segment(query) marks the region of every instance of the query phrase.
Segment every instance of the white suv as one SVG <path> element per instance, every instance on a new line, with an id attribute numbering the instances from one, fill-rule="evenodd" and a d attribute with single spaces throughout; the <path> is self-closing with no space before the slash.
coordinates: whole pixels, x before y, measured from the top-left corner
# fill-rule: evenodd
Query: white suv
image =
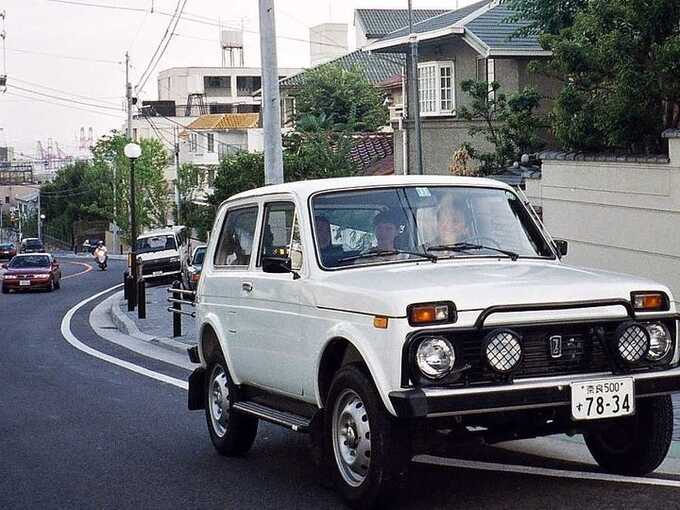
<path id="1" fill-rule="evenodd" d="M 146 280 L 165 278 L 175 278 L 180 281 L 188 263 L 189 249 L 185 226 L 174 226 L 149 231 L 137 237 L 135 251 L 138 260 L 142 265 L 142 274 Z"/>
<path id="2" fill-rule="evenodd" d="M 560 262 L 567 249 L 566 242 L 552 240 L 522 195 L 493 180 L 436 176 L 390 176 L 307 181 L 256 189 L 232 197 L 220 206 L 196 295 L 199 346 L 189 351 L 191 359 L 202 364 L 189 378 L 189 409 L 204 409 L 214 448 L 224 455 L 244 454 L 252 446 L 260 419 L 312 434 L 315 455 L 348 503 L 367 508 L 393 494 L 393 485 L 403 479 L 412 456 L 431 446 L 433 440 L 494 442 L 568 432 L 584 434 L 587 446 L 603 469 L 620 474 L 646 474 L 662 462 L 671 442 L 673 424 L 670 394 L 680 390 L 678 315 L 668 287 L 638 277 L 570 267 Z"/>

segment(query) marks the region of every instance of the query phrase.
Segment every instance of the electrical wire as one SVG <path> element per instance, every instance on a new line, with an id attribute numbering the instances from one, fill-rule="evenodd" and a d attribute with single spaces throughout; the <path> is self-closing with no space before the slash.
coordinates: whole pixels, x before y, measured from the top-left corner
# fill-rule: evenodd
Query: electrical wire
<path id="1" fill-rule="evenodd" d="M 40 102 L 52 105 L 59 106 L 70 109 L 75 110 L 116 118 L 122 120 L 126 116 L 122 113 L 118 115 L 106 112 L 89 109 L 56 102 L 34 97 L 16 93 L 8 90 L 5 94 L 30 100 L 32 102 Z"/>
<path id="2" fill-rule="evenodd" d="M 172 18 L 160 43 L 154 55 L 139 79 L 137 87 L 136 86 L 138 93 L 142 91 L 149 78 L 157 66 L 168 47 L 174 35 L 176 29 L 182 16 L 187 0 L 178 0 L 176 11 L 176 16 Z M 158 51 L 162 44 L 163 46 L 159 54 Z M 154 59 L 158 53 L 155 63 Z M 170 29 L 169 35 L 167 34 Z"/>
<path id="3" fill-rule="evenodd" d="M 12 48 L 7 48 L 8 53 L 9 52 L 27 54 L 32 54 L 51 57 L 55 58 L 59 58 L 80 61 L 84 61 L 96 63 L 101 63 L 110 64 L 121 65 L 124 63 L 122 61 L 118 61 L 102 59 L 98 59 L 86 57 L 74 56 L 31 50 Z"/>
<path id="4" fill-rule="evenodd" d="M 83 99 L 98 101 L 105 98 L 98 98 L 96 97 L 79 95 L 74 93 L 63 90 L 50 87 L 18 78 L 12 75 L 12 81 L 16 81 L 25 84 L 34 86 L 48 90 L 65 94 L 78 98 Z M 120 108 L 120 105 L 116 105 L 115 103 L 106 102 L 101 104 L 106 104 L 112 106 Z M 117 98 L 120 96 L 114 96 Z"/>
<path id="5" fill-rule="evenodd" d="M 85 2 L 81 1 L 67 0 L 47 0 L 48 2 L 89 7 L 93 7 L 116 10 L 128 11 L 139 12 L 143 12 L 147 9 L 125 6 L 121 6 L 104 4 Z"/>
<path id="6" fill-rule="evenodd" d="M 11 85 L 10 88 L 15 89 L 22 91 L 58 100 L 77 104 L 91 107 L 105 109 L 107 110 L 120 111 L 120 107 L 117 108 L 110 106 L 99 104 L 86 102 L 45 93 L 38 91 L 21 87 L 16 85 Z"/>

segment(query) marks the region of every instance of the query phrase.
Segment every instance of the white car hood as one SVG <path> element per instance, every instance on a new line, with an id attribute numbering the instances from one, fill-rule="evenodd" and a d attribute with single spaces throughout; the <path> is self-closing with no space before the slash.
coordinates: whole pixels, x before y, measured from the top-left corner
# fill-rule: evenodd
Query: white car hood
<path id="1" fill-rule="evenodd" d="M 514 305 L 536 303 L 551 303 L 613 299 L 630 299 L 630 291 L 656 290 L 665 291 L 672 300 L 668 287 L 643 278 L 610 272 L 573 267 L 550 261 L 518 260 L 493 260 L 482 261 L 467 260 L 413 263 L 349 269 L 325 273 L 318 285 L 313 285 L 313 297 L 317 306 L 327 308 L 394 317 L 405 317 L 408 304 L 438 301 L 453 301 L 459 311 L 480 311 L 494 305 Z"/>
<path id="2" fill-rule="evenodd" d="M 178 251 L 174 249 L 169 249 L 167 250 L 158 251 L 143 253 L 138 255 L 138 259 L 141 259 L 143 262 L 155 260 L 159 260 L 174 257 L 179 257 Z"/>

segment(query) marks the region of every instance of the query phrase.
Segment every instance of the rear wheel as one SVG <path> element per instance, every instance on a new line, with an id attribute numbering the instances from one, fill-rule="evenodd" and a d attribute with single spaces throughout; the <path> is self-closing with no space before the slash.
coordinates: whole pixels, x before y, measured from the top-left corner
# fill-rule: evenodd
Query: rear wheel
<path id="1" fill-rule="evenodd" d="M 663 462 L 671 445 L 673 430 L 673 410 L 671 397 L 667 395 L 637 400 L 637 411 L 634 416 L 613 420 L 610 426 L 584 435 L 586 444 L 593 457 L 601 467 L 612 473 L 628 475 L 644 475 L 653 471 Z"/>
<path id="2" fill-rule="evenodd" d="M 61 287 L 61 280 L 62 279 L 58 278 L 55 283 L 55 287 L 56 289 L 60 289 Z"/>
<path id="3" fill-rule="evenodd" d="M 371 378 L 358 365 L 349 365 L 339 371 L 334 378 L 329 391 L 325 416 L 325 437 L 326 460 L 329 464 L 335 486 L 349 505 L 355 508 L 374 508 L 379 505 L 386 505 L 396 494 L 399 484 L 405 479 L 411 458 L 409 437 L 404 424 L 397 422 L 385 409 Z"/>
<path id="4" fill-rule="evenodd" d="M 240 413 L 232 409 L 234 389 L 224 360 L 221 355 L 209 365 L 206 373 L 208 378 L 205 394 L 205 410 L 207 423 L 211 440 L 215 448 L 221 455 L 230 456 L 238 456 L 247 453 L 251 447 L 256 437 L 258 425 L 258 418 Z"/>

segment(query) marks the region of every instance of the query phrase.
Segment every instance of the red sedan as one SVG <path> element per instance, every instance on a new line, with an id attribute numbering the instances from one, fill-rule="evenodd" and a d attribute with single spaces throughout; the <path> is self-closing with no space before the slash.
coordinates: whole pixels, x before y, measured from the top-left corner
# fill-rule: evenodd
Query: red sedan
<path id="1" fill-rule="evenodd" d="M 15 246 L 11 243 L 0 243 L 0 259 L 10 259 L 14 257 L 17 253 Z"/>
<path id="2" fill-rule="evenodd" d="M 50 291 L 60 288 L 61 270 L 56 260 L 50 254 L 19 254 L 8 263 L 1 266 L 6 270 L 2 277 L 2 293 L 7 293 L 11 290 L 17 291 L 19 290 L 42 289 Z"/>

